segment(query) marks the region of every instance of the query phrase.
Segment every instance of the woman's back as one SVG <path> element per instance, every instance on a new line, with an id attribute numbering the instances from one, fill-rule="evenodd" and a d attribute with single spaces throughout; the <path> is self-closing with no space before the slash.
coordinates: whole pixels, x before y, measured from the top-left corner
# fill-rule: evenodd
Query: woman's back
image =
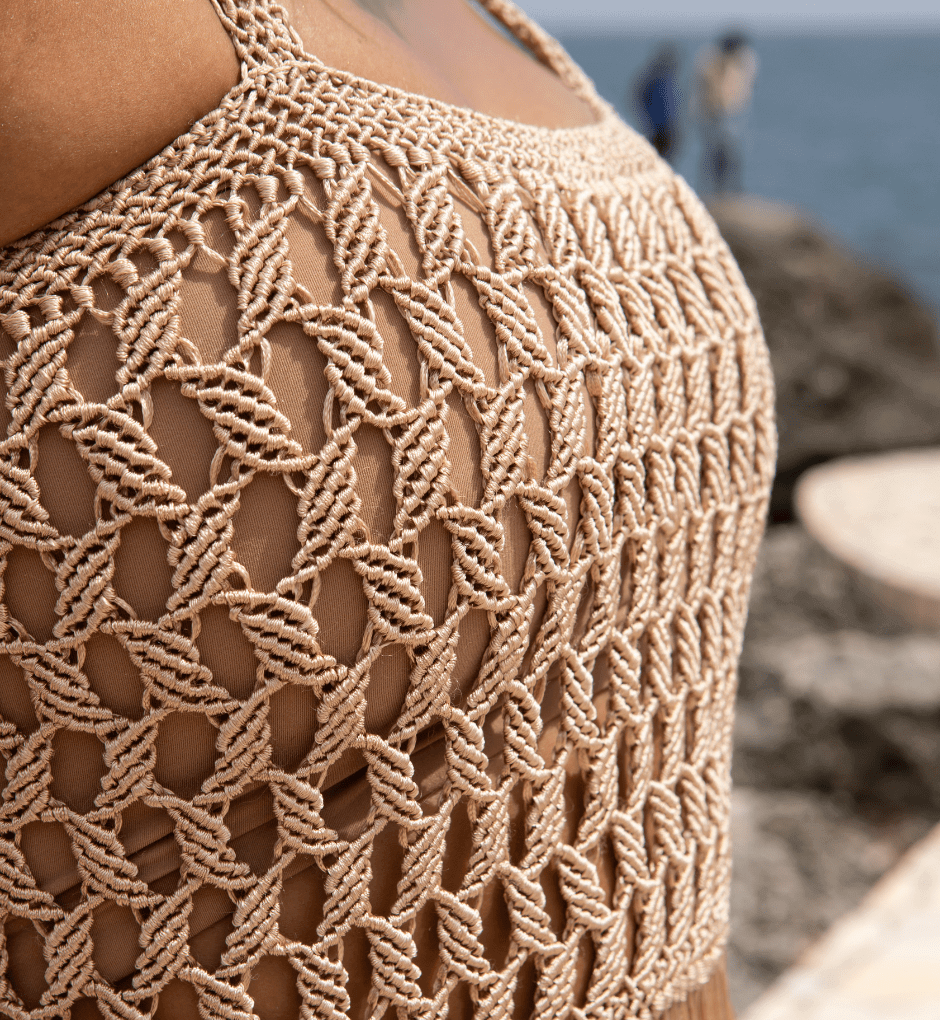
<path id="1" fill-rule="evenodd" d="M 0 254 L 0 324 L 6 336 L 6 439 L 0 446 L 5 554 L 3 688 L 8 979 L 3 1008 L 82 1016 L 87 998 L 106 1016 L 238 1016 L 367 1015 L 391 1006 L 418 1015 L 642 1015 L 682 999 L 715 970 L 726 930 L 728 722 L 750 570 L 769 485 L 772 444 L 767 364 L 753 305 L 715 229 L 689 191 L 599 101 L 537 32 L 530 37 L 584 95 L 598 123 L 579 128 L 539 129 L 374 85 L 307 59 L 267 4 L 226 4 L 220 9 L 242 58 L 242 82 L 165 152 L 76 212 Z"/>

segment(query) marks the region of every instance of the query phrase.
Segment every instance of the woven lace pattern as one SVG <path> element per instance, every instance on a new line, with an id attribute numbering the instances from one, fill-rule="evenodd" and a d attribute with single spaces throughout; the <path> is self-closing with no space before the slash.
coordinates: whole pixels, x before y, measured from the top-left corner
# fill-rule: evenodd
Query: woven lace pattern
<path id="1" fill-rule="evenodd" d="M 599 102 L 599 124 L 566 132 L 520 126 L 360 82 L 306 58 L 275 7 L 229 1 L 218 6 L 242 59 L 243 79 L 216 111 L 145 166 L 85 206 L 0 253 L 0 325 L 5 336 L 6 435 L 0 443 L 0 570 L 25 555 L 54 580 L 54 625 L 41 636 L 15 614 L 8 578 L 0 614 L 4 675 L 19 678 L 25 707 L 0 719 L 5 782 L 0 803 L 0 936 L 26 930 L 41 948 L 42 987 L 29 1003 L 0 960 L 0 1014 L 18 1018 L 62 1017 L 89 998 L 104 1018 L 153 1018 L 170 983 L 189 987 L 205 1020 L 256 1017 L 251 978 L 273 960 L 292 974 L 299 1017 L 446 1017 L 460 999 L 474 1017 L 651 1017 L 707 980 L 725 945 L 728 904 L 729 727 L 748 585 L 771 479 L 774 443 L 768 362 L 753 302 L 711 221 L 689 189 Z M 296 547 L 287 574 L 259 588 L 235 551 L 241 502 L 259 478 L 286 490 L 295 507 Z M 324 443 L 310 449 L 282 407 L 270 372 L 272 330 L 289 323 L 325 366 Z M 184 490 L 151 434 L 155 389 L 173 387 L 210 426 L 214 445 L 203 492 Z M 94 526 L 76 535 L 57 527 L 38 477 L 50 428 L 72 449 L 94 486 Z M 143 518 L 161 541 L 173 588 L 159 611 L 143 615 L 118 592 L 121 539 Z M 331 570 L 342 563 L 362 590 L 368 617 L 357 653 L 344 662 L 321 643 L 319 621 Z M 180 328 L 191 268 L 226 281 L 237 323 L 223 349 L 208 351 Z M 194 790 L 168 783 L 159 734 L 192 717 L 213 733 L 213 767 Z M 200 657 L 201 621 L 219 607 L 252 647 L 254 678 L 237 692 Z M 389 535 L 371 534 L 362 507 L 373 497 L 357 471 L 357 434 L 382 434 L 392 474 Z M 177 867 L 170 880 L 149 880 L 144 850 L 124 844 L 129 819 L 149 809 L 168 819 Z M 140 686 L 135 707 L 105 696 L 86 670 L 86 649 L 102 636 L 119 648 Z M 82 394 L 72 348 L 91 324 L 112 343 L 113 389 L 100 400 Z M 338 284 L 328 301 L 306 287 L 288 235 L 298 220 L 324 239 Z M 370 683 L 382 653 L 394 648 L 407 669 L 406 691 L 391 725 L 369 725 Z M 233 807 L 260 796 L 271 807 L 272 849 L 260 868 L 233 846 Z M 380 296 L 399 318 L 417 368 L 417 396 L 395 387 L 374 309 Z M 271 728 L 272 704 L 294 691 L 316 705 L 303 753 L 287 761 Z M 430 527 L 445 533 L 451 554 L 445 610 L 431 618 L 417 552 Z M 320 890 L 317 919 L 304 938 L 280 926 L 285 885 L 300 872 Z M 109 975 L 100 954 L 110 911 L 121 911 L 137 934 L 132 974 Z M 66 894 L 45 880 L 34 834 L 54 825 L 74 860 L 75 880 Z M 497 351 L 495 369 L 481 366 L 456 308 L 456 284 L 471 288 Z M 194 903 L 223 901 L 230 925 L 220 959 L 195 952 Z M 476 437 L 482 492 L 467 499 L 448 450 L 458 416 Z M 453 684 L 463 624 L 473 612 L 489 627 L 488 646 L 470 685 Z M 70 747 L 98 749 L 96 780 L 85 801 L 62 794 Z M 585 93 L 584 79 L 508 3 L 487 3 Z M 504 571 L 508 508 L 525 520 L 529 544 L 520 578 Z M 337 775 L 358 777 L 367 796 L 353 821 L 330 817 Z M 393 248 L 378 194 L 404 210 L 415 256 Z M 547 465 L 535 466 L 528 453 L 533 396 L 549 432 Z M 224 215 L 231 244 L 214 246 L 205 224 Z M 391 894 L 377 902 L 373 874 L 392 867 Z M 554 337 L 532 311 L 536 290 L 552 312 Z M 484 903 L 505 929 L 499 941 L 484 923 Z M 365 972 L 349 977 L 354 945 Z M 489 248 L 470 242 L 469 217 Z"/>

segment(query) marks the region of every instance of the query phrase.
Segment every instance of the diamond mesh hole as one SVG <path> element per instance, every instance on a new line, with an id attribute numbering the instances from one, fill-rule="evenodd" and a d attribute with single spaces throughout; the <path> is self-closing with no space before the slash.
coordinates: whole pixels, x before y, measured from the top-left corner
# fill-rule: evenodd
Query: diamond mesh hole
<path id="1" fill-rule="evenodd" d="M 238 860 L 246 864 L 256 876 L 262 876 L 266 874 L 274 862 L 276 855 L 275 851 L 278 840 L 277 824 L 272 820 L 239 836 L 233 836 L 230 843 Z"/>
<path id="2" fill-rule="evenodd" d="M 612 840 L 605 839 L 600 842 L 597 863 L 597 868 L 601 886 L 604 890 L 606 906 L 613 908 L 617 887 L 617 862 Z"/>
<path id="3" fill-rule="evenodd" d="M 144 713 L 143 700 L 145 689 L 138 671 L 119 642 L 109 635 L 95 633 L 85 643 L 85 657 L 83 668 L 92 689 L 106 707 L 128 719 L 141 719 Z"/>
<path id="4" fill-rule="evenodd" d="M 62 823 L 54 821 L 30 822 L 20 832 L 20 849 L 39 888 L 49 892 L 58 897 L 80 885 L 81 879 L 73 852 L 71 839 Z"/>
<path id="5" fill-rule="evenodd" d="M 582 495 L 579 483 L 575 477 L 564 489 L 561 494 L 566 504 L 566 520 L 568 527 L 568 550 L 570 554 L 577 539 L 580 522 L 580 507 Z"/>
<path id="6" fill-rule="evenodd" d="M 327 362 L 317 346 L 315 338 L 306 335 L 297 323 L 277 322 L 266 335 L 271 349 L 271 367 L 266 382 L 276 396 L 278 409 L 291 421 L 291 438 L 298 442 L 307 453 L 317 453 L 327 441 L 323 420 L 325 400 L 330 389 L 325 372 Z"/>
<path id="7" fill-rule="evenodd" d="M 212 775 L 216 756 L 215 745 L 217 730 L 205 716 L 191 713 L 171 712 L 160 722 L 158 735 L 156 739 L 156 760 L 154 775 L 158 782 L 180 796 L 189 799 L 199 792 L 202 783 Z"/>
<path id="8" fill-rule="evenodd" d="M 470 609 L 460 621 L 455 665 L 452 673 L 451 698 L 458 701 L 471 690 L 480 672 L 491 638 L 491 630 L 488 613 L 480 609 Z"/>
<path id="9" fill-rule="evenodd" d="M 139 800 L 125 807 L 121 815 L 121 825 L 118 836 L 128 856 L 140 858 L 140 873 L 147 876 L 167 874 L 178 869 L 182 859 L 174 836 L 175 822 L 165 808 L 153 807 Z"/>
<path id="10" fill-rule="evenodd" d="M 182 271 L 183 285 L 183 299 L 180 306 L 180 334 L 195 345 L 204 364 L 212 364 L 221 360 L 225 352 L 237 342 L 239 313 L 235 300 L 235 293 L 226 275 L 225 266 L 206 268 L 207 260 L 199 258 Z"/>
<path id="11" fill-rule="evenodd" d="M 39 485 L 44 505 L 48 510 L 51 522 L 63 534 L 81 536 L 95 526 L 94 506 L 97 487 L 74 443 L 64 437 L 55 425 L 45 425 L 39 432 L 39 456 L 34 475 Z M 68 492 L 68 499 L 55 498 L 57 493 Z"/>
<path id="12" fill-rule="evenodd" d="M 296 281 L 307 290 L 317 304 L 337 306 L 342 304 L 343 296 L 340 276 L 333 263 L 333 246 L 321 225 L 313 222 L 305 215 L 291 217 L 286 229 L 286 235 Z"/>
<path id="13" fill-rule="evenodd" d="M 50 788 L 52 795 L 79 813 L 86 813 L 93 808 L 95 799 L 101 791 L 101 780 L 107 772 L 103 757 L 105 745 L 93 734 L 62 729 L 57 731 L 52 739 L 53 754 L 51 768 L 53 778 Z"/>
<path id="14" fill-rule="evenodd" d="M 477 258 L 473 260 L 480 265 L 492 267 L 494 262 L 494 255 L 488 230 L 482 217 L 483 213 L 481 208 L 475 205 L 473 207 L 459 195 L 453 195 L 452 200 L 461 222 L 467 241 L 474 247 Z"/>
<path id="15" fill-rule="evenodd" d="M 56 588 L 54 575 L 44 564 L 38 552 L 21 546 L 16 546 L 7 553 L 6 569 L 3 575 L 4 586 L 3 595 L 9 613 L 16 620 L 38 641 L 45 642 L 50 639 L 57 620 L 55 608 L 59 593 Z"/>
<path id="16" fill-rule="evenodd" d="M 160 264 L 156 257 L 145 243 L 130 253 L 126 253 L 124 257 L 128 259 L 134 264 L 141 279 L 158 269 Z"/>
<path id="17" fill-rule="evenodd" d="M 185 490 L 189 503 L 195 503 L 199 496 L 209 489 L 209 468 L 217 447 L 217 442 L 208 419 L 201 413 L 197 402 L 183 395 L 176 383 L 160 377 L 151 384 L 150 390 L 153 406 L 153 419 L 148 431 L 157 444 L 157 456 L 171 468 L 173 484 Z"/>
<path id="18" fill-rule="evenodd" d="M 237 859 L 247 864 L 255 875 L 264 875 L 272 864 L 278 839 L 277 826 L 274 816 L 274 802 L 271 790 L 265 787 L 252 793 L 241 802 L 234 802 L 225 816 L 225 823 L 232 834 L 229 844 L 234 851 Z M 257 825 L 259 818 L 272 819 Z"/>
<path id="19" fill-rule="evenodd" d="M 515 1020 L 524 1020 L 535 1015 L 535 1005 L 538 975 L 535 959 L 530 955 L 522 965 L 517 976 L 512 1015 Z"/>
<path id="20" fill-rule="evenodd" d="M 437 627 L 444 621 L 452 579 L 452 551 L 450 534 L 439 520 L 433 518 L 422 531 L 418 539 L 416 557 L 423 580 L 420 589 L 425 602 L 425 610 L 432 618 Z"/>
<path id="21" fill-rule="evenodd" d="M 315 862 L 310 862 L 309 866 L 299 873 L 290 877 L 285 880 L 280 899 L 279 929 L 285 938 L 310 946 L 317 941 L 317 928 L 323 918 L 323 909 L 326 898 L 324 883 L 326 877 Z"/>
<path id="22" fill-rule="evenodd" d="M 369 530 L 373 542 L 387 542 L 392 533 L 392 528 L 396 510 L 396 501 L 392 494 L 395 476 L 392 464 L 392 450 L 383 433 L 377 427 L 364 423 L 357 428 L 354 438 L 357 448 L 354 464 L 357 475 L 357 491 L 362 500 L 362 517 Z"/>
<path id="23" fill-rule="evenodd" d="M 119 546 L 114 556 L 115 568 L 113 583 L 116 593 L 131 605 L 142 619 L 157 620 L 165 611 L 166 604 L 173 593 L 172 579 L 173 573 L 167 559 L 168 544 L 161 534 L 156 519 L 137 517 L 121 529 Z"/>
<path id="24" fill-rule="evenodd" d="M 90 284 L 94 297 L 94 306 L 101 311 L 110 312 L 125 298 L 125 293 L 106 270 L 95 278 Z M 111 343 L 116 344 L 116 337 Z"/>
<path id="25" fill-rule="evenodd" d="M 304 758 L 312 749 L 312 737 L 317 727 L 316 713 L 317 699 L 315 693 L 308 687 L 293 684 L 289 684 L 271 694 L 269 701 L 269 723 L 271 732 L 272 764 L 287 771 L 294 771 L 299 767 Z"/>
<path id="26" fill-rule="evenodd" d="M 192 985 L 177 978 L 173 978 L 160 992 L 153 1020 L 197 1020 L 200 1016 L 198 1005 L 198 994 Z"/>
<path id="27" fill-rule="evenodd" d="M 389 245 L 402 262 L 404 272 L 414 280 L 421 279 L 422 254 L 416 240 L 411 224 L 408 219 L 401 201 L 391 193 L 387 185 L 375 178 L 372 188 L 372 195 L 380 211 L 380 221 L 386 233 Z M 400 184 L 397 171 L 386 163 L 383 159 L 377 158 L 374 165 L 376 169 L 381 171 L 387 179 L 397 186 Z"/>
<path id="28" fill-rule="evenodd" d="M 66 366 L 70 380 L 86 401 L 104 404 L 114 393 L 117 387 L 116 376 L 121 367 L 117 354 L 120 341 L 109 323 L 100 321 L 89 311 L 85 311 L 76 325 L 73 337 L 69 346 Z"/>
<path id="29" fill-rule="evenodd" d="M 237 622 L 231 619 L 228 608 L 224 606 L 207 606 L 199 615 L 200 629 L 196 644 L 199 650 L 201 663 L 211 670 L 214 684 L 224 687 L 233 697 L 244 700 L 255 689 L 258 664 L 252 645 Z"/>
<path id="30" fill-rule="evenodd" d="M 391 390 L 402 398 L 412 407 L 418 406 L 421 398 L 420 388 L 421 364 L 415 341 L 405 320 L 399 312 L 391 296 L 378 287 L 370 294 L 375 316 L 375 323 L 383 342 L 383 359 L 391 374 Z"/>
<path id="31" fill-rule="evenodd" d="M 577 763 L 577 754 L 571 753 L 568 758 L 564 789 L 564 801 L 565 807 L 564 822 L 561 834 L 562 841 L 569 844 L 574 844 L 578 827 L 584 815 L 586 784 Z"/>
<path id="32" fill-rule="evenodd" d="M 354 926 L 343 938 L 343 965 L 351 978 L 346 988 L 350 1001 L 348 1016 L 353 1020 L 362 1020 L 366 1015 L 366 1006 L 373 987 L 367 976 L 373 972 L 369 958 L 369 943 L 365 930 Z"/>
<path id="33" fill-rule="evenodd" d="M 551 865 L 542 869 L 539 878 L 540 884 L 545 896 L 544 908 L 551 919 L 553 931 L 560 932 L 564 930 L 566 925 L 566 903 L 562 893 L 555 867 Z"/>
<path id="34" fill-rule="evenodd" d="M 525 514 L 515 497 L 510 497 L 500 513 L 499 518 L 504 528 L 505 544 L 500 557 L 503 576 L 514 593 L 519 592 L 521 585 L 531 542 L 531 536 Z"/>
<path id="35" fill-rule="evenodd" d="M 232 548 L 237 558 L 248 570 L 253 588 L 258 591 L 274 591 L 280 579 L 291 574 L 291 562 L 300 547 L 296 531 L 300 522 L 297 511 L 297 498 L 288 488 L 282 476 L 260 472 L 241 490 L 239 510 L 236 515 Z"/>
<path id="36" fill-rule="evenodd" d="M 387 736 L 391 728 L 400 715 L 400 711 L 408 692 L 411 663 L 406 649 L 401 645 L 389 645 L 384 647 L 371 668 L 365 714 L 365 725 L 368 732 Z"/>
<path id="37" fill-rule="evenodd" d="M 87 997 L 81 997 L 70 1007 L 70 1020 L 108 1020 L 96 1001 Z"/>
<path id="38" fill-rule="evenodd" d="M 140 952 L 139 941 L 141 926 L 130 907 L 108 901 L 95 908 L 91 932 L 94 962 L 99 971 L 106 980 L 114 982 L 133 972 L 136 959 Z"/>
<path id="39" fill-rule="evenodd" d="M 469 984 L 461 981 L 456 986 L 449 996 L 448 1003 L 448 1020 L 471 1020 L 474 1014 L 474 1004 Z"/>
<path id="40" fill-rule="evenodd" d="M 418 985 L 425 997 L 431 995 L 439 968 L 439 942 L 437 930 L 437 912 L 433 899 L 422 907 L 415 922 L 414 938 L 417 950 L 415 958 L 415 962 L 420 970 Z"/>
<path id="41" fill-rule="evenodd" d="M 580 941 L 578 949 L 575 976 L 571 1000 L 574 1007 L 579 1009 L 585 1006 L 587 1002 L 587 995 L 593 972 L 596 956 L 596 952 L 593 940 L 589 935 L 585 934 Z"/>
<path id="42" fill-rule="evenodd" d="M 367 613 L 368 604 L 360 580 L 349 559 L 341 558 L 332 563 L 321 575 L 320 593 L 313 611 L 320 626 L 319 641 L 322 649 L 342 663 L 352 665 L 361 646 L 363 633 L 368 620 Z"/>
<path id="43" fill-rule="evenodd" d="M 264 956 L 255 966 L 252 971 L 248 991 L 255 1001 L 255 1014 L 259 1020 L 294 1020 L 301 1015 L 301 998 L 297 988 L 297 974 L 287 957 Z"/>
<path id="44" fill-rule="evenodd" d="M 400 842 L 400 833 L 398 827 L 388 823 L 376 837 L 373 843 L 372 857 L 375 863 L 381 862 L 380 866 L 373 867 L 372 879 L 369 888 L 369 900 L 372 913 L 381 916 L 389 916 L 398 894 L 397 884 L 402 868 L 405 852 Z"/>
<path id="45" fill-rule="evenodd" d="M 486 958 L 494 969 L 500 970 L 505 966 L 510 947 L 511 924 L 502 883 L 496 880 L 489 883 L 484 890 L 479 909 L 482 920 L 482 933 L 479 937 Z"/>
<path id="46" fill-rule="evenodd" d="M 442 888 L 455 893 L 460 889 L 472 851 L 472 827 L 468 816 L 466 802 L 460 799 L 454 806 L 451 813 L 442 867 Z"/>
<path id="47" fill-rule="evenodd" d="M 4 721 L 13 723 L 22 734 L 34 733 L 39 724 L 29 691 L 29 686 L 24 671 L 19 667 L 6 655 L 0 655 L 0 717 Z"/>
<path id="48" fill-rule="evenodd" d="M 6 967 L 4 976 L 27 1009 L 34 1009 L 39 1006 L 40 1000 L 48 985 L 45 979 L 46 963 L 43 953 L 43 940 L 33 925 L 25 920 L 11 915 L 7 917 L 4 926 L 7 956 Z"/>
<path id="49" fill-rule="evenodd" d="M 527 455 L 531 459 L 532 475 L 540 480 L 545 477 L 551 462 L 551 454 L 552 438 L 549 420 L 550 410 L 546 410 L 538 393 L 534 382 L 530 378 L 524 385 L 525 395 L 523 403 L 527 442 Z"/>
<path id="50" fill-rule="evenodd" d="M 495 330 L 480 305 L 478 291 L 471 281 L 456 272 L 451 279 L 452 292 L 454 305 L 458 319 L 462 325 L 463 334 L 472 352 L 473 362 L 482 372 L 487 385 L 494 387 L 499 386 L 500 378 L 498 355 L 499 346 Z"/>
<path id="51" fill-rule="evenodd" d="M 234 930 L 233 920 L 234 904 L 226 892 L 210 885 L 203 885 L 192 894 L 193 908 L 190 920 L 190 934 L 189 945 L 193 957 L 199 965 L 211 972 L 216 970 L 227 947 L 226 940 Z"/>

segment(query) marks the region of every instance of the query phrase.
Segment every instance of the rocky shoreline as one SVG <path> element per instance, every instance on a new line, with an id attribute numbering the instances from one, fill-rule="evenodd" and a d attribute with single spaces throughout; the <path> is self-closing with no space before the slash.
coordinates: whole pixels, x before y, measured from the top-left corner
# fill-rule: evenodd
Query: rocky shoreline
<path id="1" fill-rule="evenodd" d="M 940 444 L 940 331 L 935 313 L 889 273 L 862 260 L 794 208 L 760 199 L 734 196 L 709 205 L 757 301 L 772 360 L 777 390 L 778 465 L 770 520 L 780 522 L 792 519 L 792 491 L 797 477 L 809 467 L 837 457 Z"/>
<path id="2" fill-rule="evenodd" d="M 733 768 L 735 787 L 732 826 L 735 856 L 729 970 L 734 1004 L 740 1013 L 828 927 L 854 906 L 899 856 L 940 820 L 940 632 L 919 631 L 876 601 L 849 570 L 823 551 L 793 518 L 793 488 L 806 468 L 840 456 L 940 444 L 940 339 L 935 315 L 887 273 L 863 263 L 795 210 L 754 199 L 732 199 L 711 208 L 757 300 L 776 375 L 780 450 L 770 526 L 760 555 L 741 664 Z"/>

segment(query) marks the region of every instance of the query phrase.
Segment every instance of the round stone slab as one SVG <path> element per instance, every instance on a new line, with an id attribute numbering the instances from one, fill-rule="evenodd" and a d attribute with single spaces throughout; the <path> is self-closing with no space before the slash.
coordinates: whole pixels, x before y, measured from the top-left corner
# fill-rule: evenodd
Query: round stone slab
<path id="1" fill-rule="evenodd" d="M 932 448 L 833 461 L 807 471 L 800 477 L 795 498 L 797 512 L 807 530 L 823 547 L 849 567 L 861 581 L 886 606 L 918 627 L 940 628 L 940 449 Z"/>

